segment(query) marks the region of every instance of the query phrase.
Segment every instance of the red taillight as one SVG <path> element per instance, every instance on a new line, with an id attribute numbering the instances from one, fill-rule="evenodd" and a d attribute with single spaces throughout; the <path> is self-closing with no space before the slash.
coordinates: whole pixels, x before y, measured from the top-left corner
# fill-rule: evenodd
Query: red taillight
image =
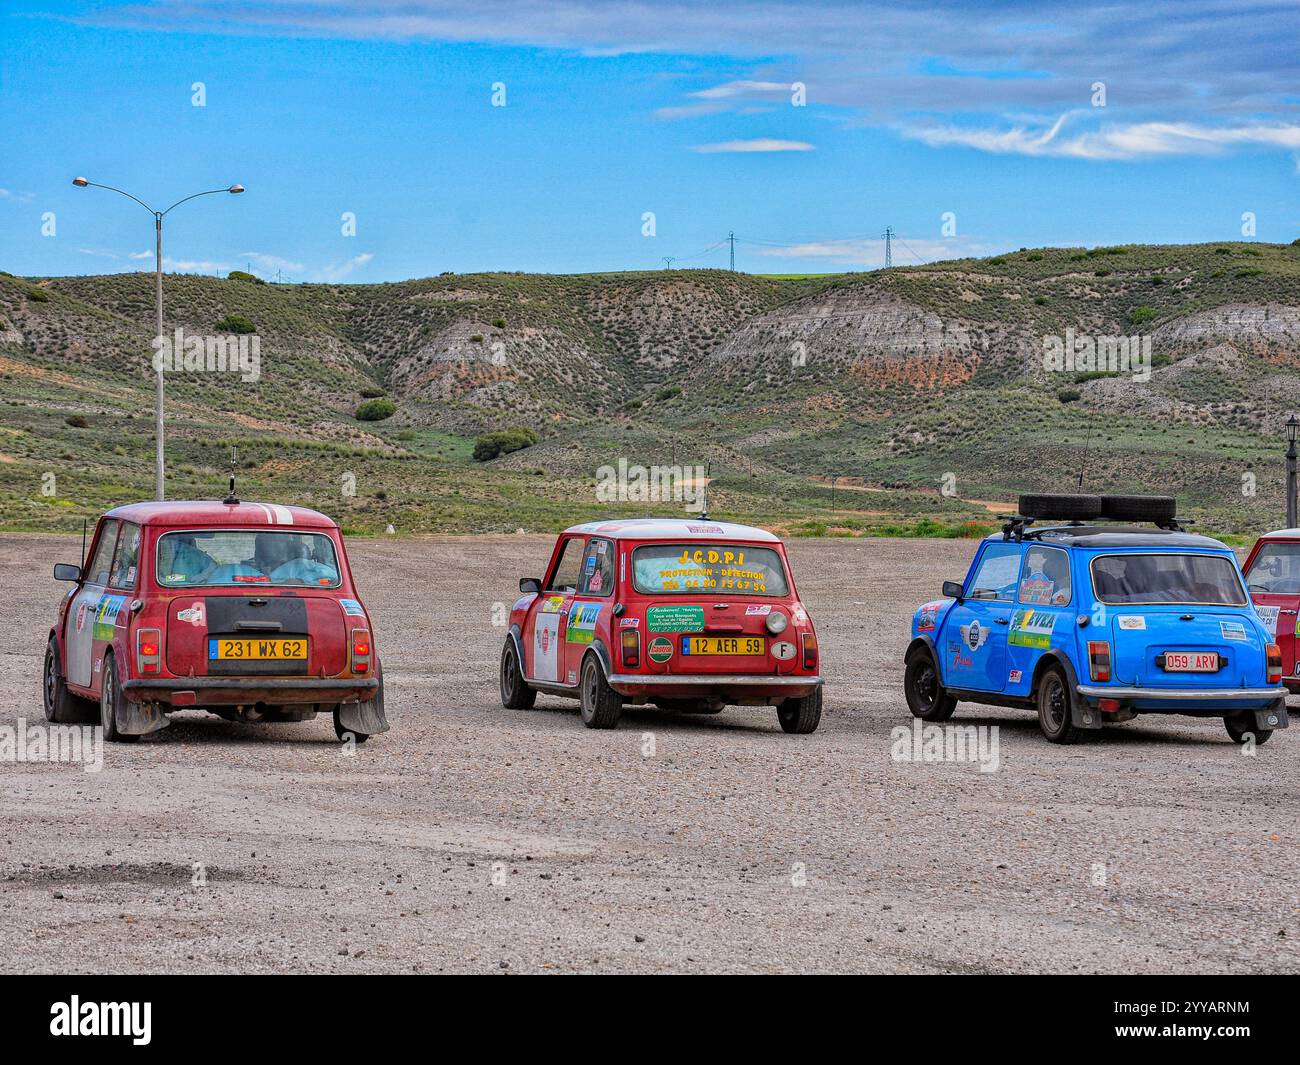
<path id="1" fill-rule="evenodd" d="M 1111 678 L 1111 652 L 1110 643 L 1103 641 L 1088 641 L 1088 654 L 1091 680 L 1108 682 Z"/>
<path id="2" fill-rule="evenodd" d="M 1283 662 L 1280 647 L 1270 642 L 1266 647 L 1267 673 L 1267 681 L 1271 684 L 1280 683 L 1283 675 Z"/>
<path id="3" fill-rule="evenodd" d="M 639 667 L 640 651 L 640 635 L 638 630 L 632 629 L 624 629 L 621 633 L 621 654 L 623 667 L 634 668 Z"/>
<path id="4" fill-rule="evenodd" d="M 803 666 L 804 670 L 816 670 L 818 661 L 818 646 L 816 634 L 810 632 L 802 633 Z"/>
<path id="5" fill-rule="evenodd" d="M 161 670 L 160 637 L 160 630 L 152 628 L 137 629 L 136 640 L 136 662 L 138 674 L 143 675 L 159 674 Z"/>
<path id="6" fill-rule="evenodd" d="M 352 647 L 352 672 L 357 673 L 367 673 L 370 667 L 371 647 L 370 632 L 362 628 L 354 628 L 351 635 Z"/>

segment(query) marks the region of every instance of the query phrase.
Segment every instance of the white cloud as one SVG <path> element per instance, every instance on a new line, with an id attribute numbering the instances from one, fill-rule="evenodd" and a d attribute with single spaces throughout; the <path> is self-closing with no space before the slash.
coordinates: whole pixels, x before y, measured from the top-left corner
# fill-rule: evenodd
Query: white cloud
<path id="1" fill-rule="evenodd" d="M 357 269 L 371 262 L 374 257 L 372 253 L 362 253 L 342 263 L 333 263 L 320 269 L 317 273 L 319 279 L 328 282 L 337 282 L 341 281 Z"/>
<path id="2" fill-rule="evenodd" d="M 756 255 L 803 260 L 825 259 L 832 263 L 850 266 L 882 267 L 884 262 L 885 240 L 881 238 L 814 241 L 752 250 Z M 892 256 L 895 267 L 987 255 L 996 250 L 993 246 L 969 238 L 940 240 L 894 236 L 892 240 Z"/>
<path id="3" fill-rule="evenodd" d="M 0 200 L 6 200 L 21 204 L 26 204 L 31 202 L 36 198 L 33 193 L 18 191 L 4 188 L 0 188 Z"/>
<path id="4" fill-rule="evenodd" d="M 720 153 L 760 153 L 813 151 L 815 146 L 807 142 L 769 138 L 757 138 L 746 140 L 736 140 L 695 146 L 692 150 L 699 153 L 709 154 Z"/>
<path id="5" fill-rule="evenodd" d="M 277 270 L 289 273 L 302 273 L 306 268 L 303 263 L 290 260 L 270 254 L 253 251 L 242 252 L 241 257 L 267 272 L 273 272 Z"/>
<path id="6" fill-rule="evenodd" d="M 722 99 L 739 96 L 747 96 L 776 93 L 788 93 L 792 90 L 789 84 L 778 82 L 765 81 L 735 80 L 711 88 L 690 93 L 689 95 L 701 99 Z"/>

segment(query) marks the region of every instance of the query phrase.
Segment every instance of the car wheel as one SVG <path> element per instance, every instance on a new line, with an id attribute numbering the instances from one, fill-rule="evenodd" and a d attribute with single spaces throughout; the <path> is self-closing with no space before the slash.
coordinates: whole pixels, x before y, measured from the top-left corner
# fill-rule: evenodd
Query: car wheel
<path id="1" fill-rule="evenodd" d="M 57 642 L 52 636 L 47 645 L 43 678 L 43 700 L 45 716 L 48 721 L 61 724 L 82 723 L 92 723 L 98 720 L 97 709 L 93 701 L 78 697 L 68 691 L 60 666 Z"/>
<path id="2" fill-rule="evenodd" d="M 811 693 L 803 697 L 787 699 L 777 706 L 778 719 L 783 731 L 789 734 L 809 734 L 815 731 L 820 721 L 822 706 L 822 690 L 819 686 Z"/>
<path id="3" fill-rule="evenodd" d="M 106 654 L 102 665 L 102 686 L 100 702 L 100 720 L 105 740 L 109 742 L 136 742 L 140 736 L 120 733 L 118 729 L 118 713 L 123 697 L 117 676 L 114 658 L 111 654 Z"/>
<path id="4" fill-rule="evenodd" d="M 346 727 L 341 721 L 339 708 L 335 708 L 333 712 L 333 725 L 336 736 L 340 741 L 344 741 L 351 737 L 356 746 L 360 746 L 369 740 L 369 734 L 360 733 Z"/>
<path id="5" fill-rule="evenodd" d="M 1054 743 L 1065 744 L 1073 743 L 1077 738 L 1079 730 L 1072 724 L 1069 686 L 1063 673 L 1057 667 L 1051 667 L 1043 674 L 1038 684 L 1037 703 L 1040 728 L 1045 738 Z"/>
<path id="6" fill-rule="evenodd" d="M 957 702 L 956 698 L 950 695 L 940 681 L 938 668 L 933 656 L 927 648 L 913 655 L 907 662 L 905 670 L 905 697 L 912 714 L 919 719 L 931 722 L 940 722 L 948 720 L 954 712 Z"/>
<path id="7" fill-rule="evenodd" d="M 583 723 L 589 728 L 610 729 L 617 727 L 623 706 L 623 698 L 608 685 L 599 662 L 594 654 L 589 654 L 584 661 L 580 691 L 580 712 Z"/>
<path id="8" fill-rule="evenodd" d="M 501 700 L 503 707 L 514 710 L 531 709 L 535 704 L 537 692 L 525 682 L 513 640 L 507 638 L 502 654 L 500 666 L 500 684 Z"/>
<path id="9" fill-rule="evenodd" d="M 1224 717 L 1224 722 L 1227 732 L 1234 742 L 1238 744 L 1243 744 L 1247 742 L 1252 735 L 1256 746 L 1266 743 L 1273 733 L 1272 729 L 1259 729 L 1255 727 L 1253 712 L 1243 712 Z"/>

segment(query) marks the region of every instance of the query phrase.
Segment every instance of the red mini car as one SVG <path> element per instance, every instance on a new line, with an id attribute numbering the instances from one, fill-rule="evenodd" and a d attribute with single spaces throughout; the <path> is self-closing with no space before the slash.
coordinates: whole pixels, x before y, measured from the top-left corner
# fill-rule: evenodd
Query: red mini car
<path id="1" fill-rule="evenodd" d="M 580 700 L 582 722 L 592 728 L 615 728 L 624 705 L 649 703 L 682 712 L 713 713 L 728 704 L 776 706 L 780 725 L 787 733 L 812 733 L 820 721 L 822 694 L 817 637 L 807 612 L 800 602 L 781 540 L 764 530 L 708 520 L 640 519 L 580 524 L 561 533 L 543 578 L 522 578 L 500 663 L 501 702 L 509 709 L 531 708 L 539 691 Z"/>
<path id="2" fill-rule="evenodd" d="M 228 499 L 221 502 L 150 502 L 119 507 L 100 518 L 84 565 L 57 564 L 53 576 L 73 583 L 50 633 L 44 667 L 44 704 L 49 721 L 101 721 L 107 740 L 131 740 L 167 726 L 169 710 L 201 708 L 233 721 L 303 721 L 322 711 L 332 712 L 337 735 L 361 741 L 386 730 L 380 662 L 373 646 L 371 622 L 355 591 L 339 529 L 333 520 L 312 510 Z"/>
<path id="3" fill-rule="evenodd" d="M 1300 648 L 1296 645 L 1300 621 L 1300 529 L 1285 529 L 1263 534 L 1253 547 L 1242 569 L 1256 610 L 1268 631 L 1276 633 L 1274 641 L 1281 651 L 1284 675 L 1281 682 L 1292 693 L 1300 693 Z"/>

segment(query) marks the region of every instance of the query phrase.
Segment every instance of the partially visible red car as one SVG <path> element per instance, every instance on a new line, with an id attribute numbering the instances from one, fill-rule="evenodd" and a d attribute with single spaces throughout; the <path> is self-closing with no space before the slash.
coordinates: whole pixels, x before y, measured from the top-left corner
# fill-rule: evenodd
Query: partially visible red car
<path id="1" fill-rule="evenodd" d="M 1285 529 L 1263 534 L 1253 546 L 1243 567 L 1248 589 L 1256 609 L 1269 632 L 1275 632 L 1275 642 L 1282 652 L 1284 674 L 1282 682 L 1290 693 L 1300 693 L 1300 649 L 1297 645 L 1297 630 L 1300 625 L 1300 529 Z"/>
<path id="2" fill-rule="evenodd" d="M 798 595 L 782 542 L 764 529 L 705 520 L 643 519 L 587 523 L 561 533 L 543 577 L 520 579 L 521 598 L 514 604 L 500 666 L 501 699 L 507 709 L 531 708 L 539 691 L 579 699 L 583 723 L 592 728 L 615 728 L 624 705 L 649 703 L 682 712 L 713 713 L 730 704 L 775 706 L 781 727 L 788 733 L 812 733 L 819 723 L 822 703 L 819 650 L 813 624 Z"/>
<path id="3" fill-rule="evenodd" d="M 231 500 L 148 503 L 123 506 L 101 516 L 83 565 L 57 564 L 54 578 L 73 582 L 49 636 L 44 668 L 44 711 L 51 722 L 100 721 L 107 740 L 131 740 L 167 726 L 169 711 L 197 707 L 237 721 L 301 721 L 329 711 L 340 739 L 350 734 L 358 742 L 388 729 L 383 706 L 383 679 L 370 619 L 354 588 L 340 531 L 331 518 L 304 508 Z"/>

